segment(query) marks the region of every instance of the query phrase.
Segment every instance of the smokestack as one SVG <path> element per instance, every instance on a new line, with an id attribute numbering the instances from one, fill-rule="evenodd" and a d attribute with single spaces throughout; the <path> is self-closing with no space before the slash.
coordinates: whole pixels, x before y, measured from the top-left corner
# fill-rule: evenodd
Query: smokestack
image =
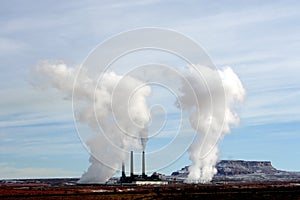
<path id="1" fill-rule="evenodd" d="M 133 151 L 131 151 L 131 156 L 130 157 L 131 161 L 130 159 L 130 166 L 131 164 L 130 169 L 130 175 L 132 178 L 134 174 L 133 173 Z"/>
<path id="2" fill-rule="evenodd" d="M 143 150 L 142 155 L 142 175 L 143 177 L 146 176 L 145 171 L 145 153 Z"/>
<path id="3" fill-rule="evenodd" d="M 126 163 L 122 162 L 122 178 L 125 178 L 126 177 L 125 170 L 125 164 Z"/>

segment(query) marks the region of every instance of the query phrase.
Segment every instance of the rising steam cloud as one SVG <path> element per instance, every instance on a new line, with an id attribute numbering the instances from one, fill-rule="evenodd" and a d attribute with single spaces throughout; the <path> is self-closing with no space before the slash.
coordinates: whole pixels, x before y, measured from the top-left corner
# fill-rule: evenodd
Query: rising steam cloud
<path id="1" fill-rule="evenodd" d="M 218 142 L 226 134 L 230 134 L 230 125 L 237 125 L 239 122 L 239 118 L 233 109 L 235 104 L 243 101 L 245 96 L 245 91 L 237 75 L 233 72 L 231 68 L 227 67 L 220 70 L 215 70 L 211 68 L 203 66 L 198 66 L 194 67 L 189 67 L 190 74 L 187 77 L 188 83 L 192 85 L 192 89 L 188 89 L 184 84 L 182 90 L 183 94 L 180 99 L 183 109 L 187 110 L 190 114 L 190 120 L 191 126 L 195 129 L 198 134 L 198 136 L 189 148 L 192 164 L 189 168 L 189 174 L 186 182 L 197 183 L 203 183 L 210 182 L 215 174 L 218 172 L 215 166 L 218 160 Z"/>
<path id="2" fill-rule="evenodd" d="M 149 121 L 150 114 L 146 102 L 146 97 L 150 94 L 151 90 L 149 86 L 143 86 L 142 82 L 130 77 L 125 77 L 119 76 L 112 72 L 102 73 L 102 83 L 96 88 L 97 81 L 92 79 L 86 73 L 81 73 L 76 80 L 77 83 L 74 89 L 76 92 L 73 98 L 78 100 L 83 104 L 75 110 L 75 116 L 77 121 L 88 125 L 91 129 L 97 133 L 87 140 L 86 143 L 90 150 L 91 156 L 89 160 L 91 164 L 87 172 L 82 175 L 80 182 L 89 183 L 101 183 L 105 182 L 116 173 L 116 169 L 120 168 L 121 161 L 125 161 L 127 157 L 127 152 L 133 149 L 144 149 L 146 144 L 145 138 L 146 128 L 145 124 Z M 76 69 L 67 67 L 64 63 L 59 63 L 53 64 L 45 62 L 35 68 L 35 72 L 43 83 L 49 84 L 53 87 L 63 92 L 67 97 L 71 99 L 73 90 L 73 84 L 76 77 Z M 140 90 L 136 90 L 139 86 Z"/>
<path id="3" fill-rule="evenodd" d="M 90 150 L 91 156 L 89 160 L 91 164 L 87 172 L 82 175 L 80 182 L 89 183 L 98 183 L 105 182 L 115 174 L 121 163 L 127 160 L 128 151 L 135 149 L 144 149 L 147 142 L 147 125 L 151 119 L 150 112 L 147 102 L 147 98 L 151 92 L 150 86 L 145 85 L 145 82 L 133 77 L 117 75 L 115 72 L 108 72 L 100 74 L 101 78 L 101 82 L 84 72 L 77 76 L 75 68 L 68 67 L 63 63 L 51 63 L 45 62 L 35 68 L 35 73 L 40 84 L 41 82 L 62 91 L 65 95 L 71 99 L 74 89 L 75 91 L 73 98 L 82 103 L 76 107 L 75 114 L 76 120 L 81 123 L 88 125 L 96 134 L 87 140 L 86 143 Z M 230 133 L 230 126 L 238 124 L 239 120 L 237 115 L 233 110 L 235 103 L 243 101 L 245 95 L 245 91 L 239 79 L 229 66 L 221 70 L 217 70 L 204 66 L 189 66 L 188 70 L 178 87 L 181 92 L 178 99 L 183 110 L 189 113 L 190 123 L 193 128 L 198 134 L 198 136 L 189 149 L 192 164 L 189 168 L 189 174 L 187 182 L 209 182 L 217 172 L 215 166 L 218 160 L 218 141 L 226 134 Z M 216 77 L 222 81 L 221 85 L 217 84 Z M 76 85 L 73 84 L 76 79 Z"/>

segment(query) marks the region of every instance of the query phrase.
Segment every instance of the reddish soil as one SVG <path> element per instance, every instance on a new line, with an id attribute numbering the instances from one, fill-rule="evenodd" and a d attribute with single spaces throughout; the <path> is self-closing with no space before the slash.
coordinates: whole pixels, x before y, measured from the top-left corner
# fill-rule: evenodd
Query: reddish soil
<path id="1" fill-rule="evenodd" d="M 50 186 L 46 184 L 0 184 L 0 199 L 27 199 L 31 200 L 40 199 L 109 199 L 192 199 L 190 198 L 197 199 L 296 199 L 300 200 L 300 183 L 279 183 L 247 184 L 209 185 L 178 185 L 156 186 L 122 186 L 118 185 L 114 186 L 93 185 L 56 186 Z"/>

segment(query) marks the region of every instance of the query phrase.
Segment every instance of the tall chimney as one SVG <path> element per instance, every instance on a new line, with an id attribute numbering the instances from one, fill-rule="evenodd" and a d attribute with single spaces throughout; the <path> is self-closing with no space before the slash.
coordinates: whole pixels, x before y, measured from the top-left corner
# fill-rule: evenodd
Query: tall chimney
<path id="1" fill-rule="evenodd" d="M 144 177 L 146 175 L 145 172 L 145 153 L 143 150 L 142 155 L 142 176 Z"/>
<path id="2" fill-rule="evenodd" d="M 132 178 L 134 174 L 133 173 L 133 151 L 131 151 L 130 162 L 130 166 L 131 164 L 130 169 L 130 175 Z"/>
<path id="3" fill-rule="evenodd" d="M 122 162 L 122 178 L 125 178 L 126 177 L 125 170 L 125 164 L 126 163 Z"/>

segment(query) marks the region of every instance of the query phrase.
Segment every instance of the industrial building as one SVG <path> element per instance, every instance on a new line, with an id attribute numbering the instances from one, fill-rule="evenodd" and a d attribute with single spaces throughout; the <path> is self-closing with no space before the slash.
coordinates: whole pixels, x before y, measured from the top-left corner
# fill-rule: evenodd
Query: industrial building
<path id="1" fill-rule="evenodd" d="M 120 183 L 125 184 L 144 185 L 165 185 L 169 183 L 166 181 L 161 180 L 161 179 L 158 173 L 154 172 L 151 176 L 147 176 L 145 172 L 145 153 L 143 150 L 142 155 L 142 172 L 140 175 L 134 174 L 134 166 L 133 155 L 133 151 L 131 151 L 130 154 L 130 176 L 126 176 L 125 168 L 125 164 L 126 163 L 122 162 L 122 174 L 120 178 Z"/>

